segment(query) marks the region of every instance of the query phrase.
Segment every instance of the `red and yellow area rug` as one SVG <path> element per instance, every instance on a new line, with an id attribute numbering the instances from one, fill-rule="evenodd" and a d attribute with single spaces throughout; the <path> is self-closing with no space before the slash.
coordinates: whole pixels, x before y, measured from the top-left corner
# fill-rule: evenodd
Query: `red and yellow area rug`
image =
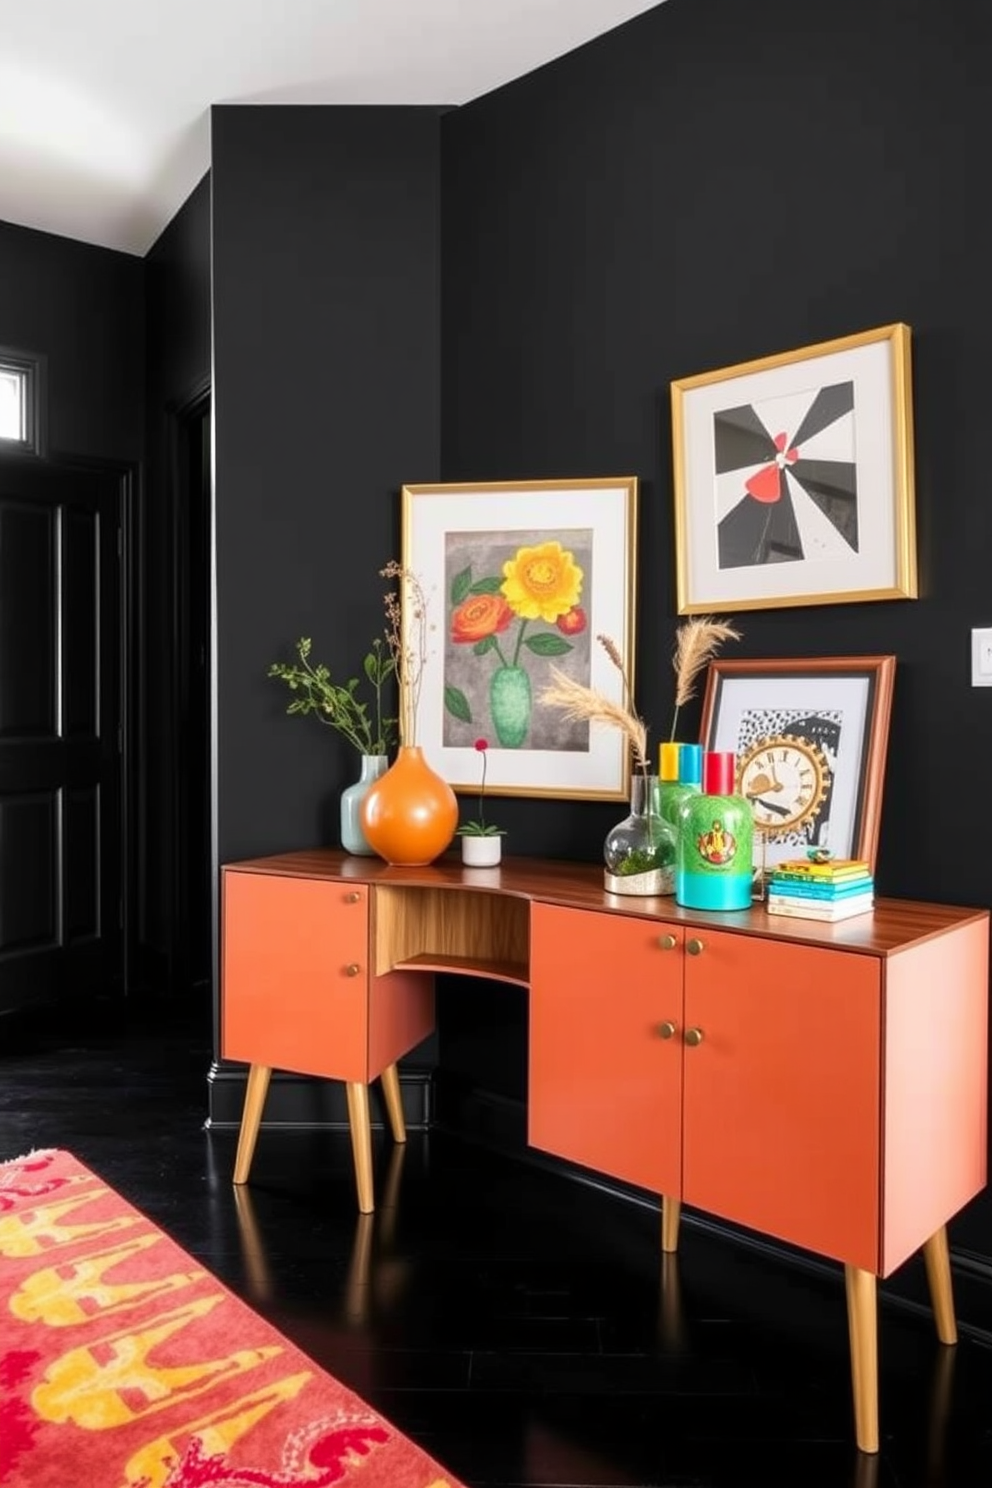
<path id="1" fill-rule="evenodd" d="M 0 1483 L 5 1488 L 292 1488 L 460 1488 L 438 1464 L 343 1385 L 324 1372 L 70 1153 L 50 1149 L 0 1165 Z"/>

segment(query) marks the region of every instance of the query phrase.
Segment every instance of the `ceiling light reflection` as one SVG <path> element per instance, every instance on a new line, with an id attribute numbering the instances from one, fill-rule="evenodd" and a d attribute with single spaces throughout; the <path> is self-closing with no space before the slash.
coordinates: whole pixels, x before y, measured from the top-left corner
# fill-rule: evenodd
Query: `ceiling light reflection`
<path id="1" fill-rule="evenodd" d="M 0 59 L 0 140 L 9 139 L 43 154 L 92 169 L 98 159 L 102 176 L 133 183 L 143 178 L 147 162 L 136 134 L 127 121 L 112 113 L 100 100 L 50 74 L 8 56 Z"/>

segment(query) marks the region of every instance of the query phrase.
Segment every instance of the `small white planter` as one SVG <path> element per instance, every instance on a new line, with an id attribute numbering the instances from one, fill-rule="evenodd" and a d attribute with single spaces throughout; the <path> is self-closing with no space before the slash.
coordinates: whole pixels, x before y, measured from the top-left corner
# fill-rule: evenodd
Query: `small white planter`
<path id="1" fill-rule="evenodd" d="M 484 836 L 476 835 L 463 835 L 461 839 L 462 853 L 462 860 L 465 865 L 477 867 L 491 867 L 499 864 L 501 860 L 502 838 L 497 835 Z"/>

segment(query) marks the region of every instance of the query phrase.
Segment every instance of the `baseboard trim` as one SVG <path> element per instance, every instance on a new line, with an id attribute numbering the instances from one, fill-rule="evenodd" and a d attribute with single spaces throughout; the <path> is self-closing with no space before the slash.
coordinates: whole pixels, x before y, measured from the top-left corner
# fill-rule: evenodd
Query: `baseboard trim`
<path id="1" fill-rule="evenodd" d="M 439 1070 L 436 1075 L 435 1116 L 436 1125 L 459 1137 L 621 1201 L 659 1214 L 660 1206 L 657 1196 L 528 1147 L 525 1103 L 472 1086 Z M 976 1253 L 951 1247 L 950 1254 L 959 1334 L 992 1347 L 992 1262 Z M 843 1266 L 683 1206 L 682 1223 L 688 1228 L 737 1245 L 772 1262 L 832 1280 L 843 1290 Z M 880 1303 L 930 1320 L 932 1315 L 922 1258 L 916 1256 L 878 1286 Z"/>
<path id="2" fill-rule="evenodd" d="M 261 1129 L 347 1130 L 349 1125 L 345 1091 L 343 1082 L 276 1070 L 272 1076 L 261 1122 Z M 214 1062 L 208 1074 L 208 1115 L 205 1128 L 217 1130 L 239 1126 L 243 1112 L 248 1066 L 219 1060 Z M 410 1130 L 425 1130 L 430 1126 L 433 1116 L 433 1069 L 415 1066 L 407 1067 L 399 1066 L 400 1093 L 406 1127 Z M 388 1125 L 378 1081 L 370 1086 L 370 1106 L 373 1128 L 379 1128 Z"/>

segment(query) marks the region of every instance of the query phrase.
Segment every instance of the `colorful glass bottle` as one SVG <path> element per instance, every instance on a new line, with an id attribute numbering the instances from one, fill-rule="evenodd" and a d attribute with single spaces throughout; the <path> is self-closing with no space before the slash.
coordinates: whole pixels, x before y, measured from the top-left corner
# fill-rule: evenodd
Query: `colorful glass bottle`
<path id="1" fill-rule="evenodd" d="M 671 812 L 673 798 L 678 792 L 679 760 L 679 744 L 666 741 L 659 744 L 659 758 L 658 773 L 654 780 L 654 809 L 656 814 L 675 825 L 676 818 Z"/>
<path id="2" fill-rule="evenodd" d="M 752 891 L 753 815 L 750 803 L 735 791 L 735 757 L 733 752 L 715 751 L 703 753 L 702 793 L 687 795 L 680 804 L 675 881 L 675 901 L 683 907 L 713 910 L 736 910 L 750 908 Z"/>
<path id="3" fill-rule="evenodd" d="M 687 795 L 701 792 L 702 745 L 664 742 L 659 747 L 659 773 L 656 790 L 656 810 L 659 815 L 677 829 L 679 808 Z"/>

